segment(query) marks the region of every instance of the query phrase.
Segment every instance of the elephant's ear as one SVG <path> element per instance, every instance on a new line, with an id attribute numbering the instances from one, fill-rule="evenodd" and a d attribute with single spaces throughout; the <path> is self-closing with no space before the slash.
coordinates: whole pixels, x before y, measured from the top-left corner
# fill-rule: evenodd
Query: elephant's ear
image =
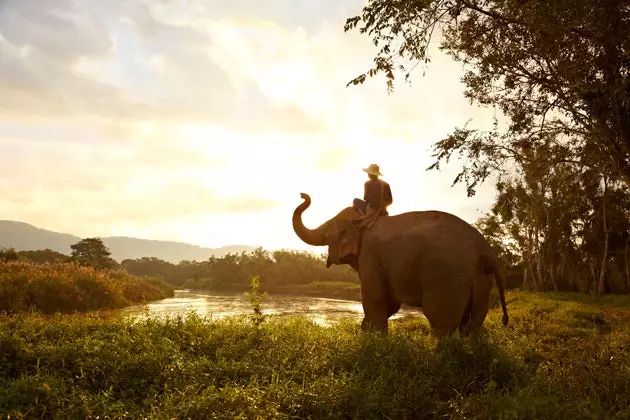
<path id="1" fill-rule="evenodd" d="M 338 256 L 340 261 L 343 261 L 350 257 L 357 257 L 359 253 L 359 249 L 360 233 L 358 228 L 352 224 L 349 223 L 347 227 L 340 232 L 339 241 L 339 254 Z"/>

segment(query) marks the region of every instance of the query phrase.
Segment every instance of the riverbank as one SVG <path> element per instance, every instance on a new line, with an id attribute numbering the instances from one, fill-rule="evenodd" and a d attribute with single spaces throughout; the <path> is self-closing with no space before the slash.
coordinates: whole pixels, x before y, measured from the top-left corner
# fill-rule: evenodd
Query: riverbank
<path id="1" fill-rule="evenodd" d="M 581 295 L 509 292 L 507 296 L 511 320 L 507 329 L 500 324 L 500 310 L 492 309 L 486 322 L 486 332 L 479 341 L 453 338 L 439 343 L 429 336 L 425 319 L 392 321 L 390 336 L 360 333 L 358 323 L 340 323 L 326 329 L 296 317 L 267 320 L 257 329 L 247 316 L 208 323 L 193 315 L 179 319 L 127 321 L 118 316 L 97 314 L 48 316 L 28 314 L 0 317 L 0 412 L 1 416 L 66 418 L 87 417 L 232 418 L 238 416 L 249 418 L 469 418 L 552 418 L 557 419 L 630 417 L 630 296 L 607 296 L 600 300 Z"/>
<path id="2" fill-rule="evenodd" d="M 174 288 L 161 280 L 130 275 L 124 272 L 108 270 L 104 271 L 72 263 L 63 262 L 40 264 L 18 261 L 0 263 L 0 310 L 12 313 L 34 310 L 47 314 L 82 312 L 105 309 L 114 309 L 173 296 Z"/>
<path id="3" fill-rule="evenodd" d="M 360 302 L 360 284 L 356 282 L 330 281 L 316 281 L 306 284 L 288 284 L 282 285 L 261 283 L 261 291 L 270 295 L 295 296 L 348 300 Z M 219 293 L 231 292 L 232 293 L 245 293 L 248 289 L 242 288 L 222 289 L 218 290 L 211 287 L 204 287 L 205 283 L 198 283 L 190 282 L 185 285 L 185 289 L 196 292 Z"/>

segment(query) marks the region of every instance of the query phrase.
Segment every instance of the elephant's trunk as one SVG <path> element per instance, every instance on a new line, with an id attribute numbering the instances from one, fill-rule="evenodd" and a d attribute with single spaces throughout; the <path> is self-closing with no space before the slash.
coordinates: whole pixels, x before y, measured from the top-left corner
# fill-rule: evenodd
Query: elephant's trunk
<path id="1" fill-rule="evenodd" d="M 312 230 L 305 227 L 302 220 L 302 213 L 310 206 L 311 202 L 310 196 L 301 192 L 301 196 L 305 201 L 297 207 L 294 211 L 292 219 L 293 228 L 298 237 L 307 244 L 315 246 L 321 246 L 326 245 L 325 238 L 323 230 L 323 226 L 321 226 L 316 229 Z"/>

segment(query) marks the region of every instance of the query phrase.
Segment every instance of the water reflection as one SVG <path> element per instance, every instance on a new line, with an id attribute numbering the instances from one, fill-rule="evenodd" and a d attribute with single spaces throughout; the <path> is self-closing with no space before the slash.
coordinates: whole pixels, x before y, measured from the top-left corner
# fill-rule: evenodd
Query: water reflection
<path id="1" fill-rule="evenodd" d="M 252 309 L 246 294 L 230 294 L 193 292 L 186 290 L 176 290 L 173 297 L 143 305 L 131 307 L 124 310 L 128 315 L 135 317 L 151 316 L 164 317 L 183 315 L 191 311 L 203 317 L 214 319 L 220 319 L 225 317 L 252 313 Z M 363 309 L 360 302 L 322 298 L 272 295 L 265 298 L 261 302 L 263 311 L 266 315 L 289 316 L 297 315 L 306 317 L 319 325 L 328 326 L 342 319 L 353 319 L 359 322 L 363 316 Z M 405 317 L 422 317 L 422 312 L 412 309 L 402 309 L 389 319 Z"/>

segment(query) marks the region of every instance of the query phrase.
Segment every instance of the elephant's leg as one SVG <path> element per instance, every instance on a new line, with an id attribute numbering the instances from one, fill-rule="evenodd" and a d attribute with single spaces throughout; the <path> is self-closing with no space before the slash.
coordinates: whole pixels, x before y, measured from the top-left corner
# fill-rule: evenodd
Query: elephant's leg
<path id="1" fill-rule="evenodd" d="M 471 293 L 470 299 L 467 305 L 462 318 L 460 322 L 459 331 L 462 333 L 467 334 L 472 315 L 472 290 Z"/>
<path id="2" fill-rule="evenodd" d="M 471 310 L 470 321 L 466 329 L 468 333 L 474 332 L 480 328 L 484 322 L 489 309 L 489 299 L 493 281 L 492 275 L 484 274 L 479 276 L 473 284 L 472 306 Z"/>
<path id="3" fill-rule="evenodd" d="M 364 317 L 361 325 L 363 330 L 372 329 L 387 332 L 388 330 L 388 325 L 387 302 L 384 300 L 376 300 L 364 299 L 362 303 L 364 311 Z"/>
<path id="4" fill-rule="evenodd" d="M 388 300 L 387 310 L 387 314 L 388 318 L 395 314 L 400 310 L 401 304 L 400 302 L 397 302 L 390 297 Z"/>
<path id="5" fill-rule="evenodd" d="M 387 332 L 388 326 L 389 311 L 395 309 L 395 306 L 390 302 L 388 294 L 386 291 L 385 282 L 377 265 L 373 259 L 368 261 L 360 263 L 361 297 L 364 313 L 364 317 L 362 323 L 362 329 L 372 328 L 380 331 Z"/>
<path id="6" fill-rule="evenodd" d="M 430 324 L 434 334 L 438 336 L 442 336 L 450 334 L 458 330 L 461 324 L 464 313 L 470 299 L 469 286 L 465 286 L 470 283 L 462 279 L 448 279 L 449 283 L 454 284 L 461 284 L 461 287 L 455 287 L 443 288 L 445 281 L 441 279 L 432 279 L 434 280 L 423 289 L 422 304 L 423 312 Z"/>
<path id="7" fill-rule="evenodd" d="M 448 335 L 458 330 L 461 320 L 461 311 L 457 316 L 453 314 L 448 314 L 444 306 L 440 307 L 436 302 L 426 303 L 423 302 L 423 312 L 429 323 L 433 332 L 436 336 L 443 336 Z"/>
<path id="8" fill-rule="evenodd" d="M 382 317 L 379 313 L 381 304 L 377 302 L 373 303 L 374 308 L 366 309 L 366 305 L 367 304 L 363 303 L 364 313 L 367 315 L 363 318 L 362 325 L 362 329 L 367 329 L 371 327 L 386 331 L 388 330 L 388 319 L 400 310 L 401 304 L 400 302 L 396 302 L 393 300 L 389 299 L 383 303 L 386 308 L 386 317 L 384 323 L 378 324 L 368 321 L 368 316 L 367 316 L 368 311 L 373 314 L 376 318 L 381 319 Z"/>

